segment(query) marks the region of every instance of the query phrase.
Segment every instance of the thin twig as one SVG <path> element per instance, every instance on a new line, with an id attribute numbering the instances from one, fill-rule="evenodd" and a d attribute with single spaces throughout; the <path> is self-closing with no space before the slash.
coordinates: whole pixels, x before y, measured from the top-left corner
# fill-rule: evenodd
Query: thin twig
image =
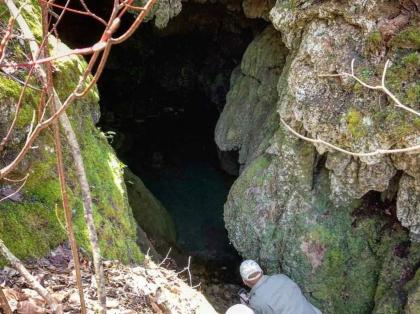
<path id="1" fill-rule="evenodd" d="M 5 177 L 2 179 L 9 182 L 15 182 L 13 183 L 21 182 L 25 180 L 26 180 L 27 176 L 26 174 L 25 176 L 19 179 L 12 179 Z"/>
<path id="2" fill-rule="evenodd" d="M 34 109 L 32 118 L 28 132 L 27 139 L 26 141 L 27 143 L 32 133 L 35 121 L 36 115 L 36 113 Z"/>
<path id="3" fill-rule="evenodd" d="M 191 256 L 189 256 L 188 259 L 188 263 L 186 267 L 185 267 L 180 271 L 176 272 L 171 276 L 167 277 L 169 278 L 171 277 L 180 275 L 182 273 L 187 271 L 188 272 L 190 287 L 192 287 L 192 275 L 190 270 L 191 262 Z"/>
<path id="4" fill-rule="evenodd" d="M 12 197 L 18 193 L 19 193 L 19 192 L 25 185 L 29 176 L 29 174 L 27 174 L 24 179 L 22 184 L 20 185 L 18 189 L 17 189 L 12 193 L 0 199 L 0 202 L 4 202 L 3 201 Z"/>
<path id="5" fill-rule="evenodd" d="M 163 265 L 166 261 L 167 260 L 172 249 L 172 247 L 170 247 L 165 257 L 162 261 L 158 266 L 159 267 Z"/>
<path id="6" fill-rule="evenodd" d="M 0 74 L 5 76 L 9 78 L 10 78 L 23 86 L 26 84 L 26 86 L 34 90 L 38 91 L 42 91 L 43 90 L 30 84 L 27 84 L 22 80 L 8 73 L 1 71 L 0 70 Z"/>
<path id="7" fill-rule="evenodd" d="M 187 267 L 189 278 L 190 287 L 192 287 L 192 277 L 190 269 L 191 263 L 191 256 L 189 256 L 188 261 L 188 265 Z"/>
<path id="8" fill-rule="evenodd" d="M 80 303 L 80 309 L 82 314 L 86 314 L 87 312 L 83 289 L 79 257 L 77 244 L 73 228 L 72 215 L 72 211 L 70 207 L 66 187 L 66 180 L 63 162 L 62 145 L 60 135 L 59 123 L 55 120 L 53 124 L 54 141 L 56 154 L 58 178 L 59 178 L 62 203 L 64 211 L 66 223 L 66 230 L 70 245 L 75 271 L 75 277 L 79 295 Z M 52 100 L 51 112 L 56 113 L 56 107 L 54 93 L 52 70 L 51 64 L 50 63 L 45 66 L 46 76 L 46 81 L 42 82 L 46 91 L 48 98 Z M 42 51 L 44 56 L 49 55 L 48 28 L 48 14 L 49 10 L 48 5 L 41 3 L 43 28 L 43 35 L 46 39 L 45 44 Z"/>
<path id="9" fill-rule="evenodd" d="M 15 19 L 11 16 L 9 19 L 8 26 L 7 24 L 6 32 L 0 43 L 0 63 L 2 63 L 6 53 L 6 48 L 8 44 L 12 34 L 14 22 L 15 22 Z"/>

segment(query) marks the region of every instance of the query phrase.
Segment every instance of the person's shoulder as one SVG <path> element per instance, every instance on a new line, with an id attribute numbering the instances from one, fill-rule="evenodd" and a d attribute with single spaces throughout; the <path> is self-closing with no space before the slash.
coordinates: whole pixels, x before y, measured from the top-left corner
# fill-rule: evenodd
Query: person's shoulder
<path id="1" fill-rule="evenodd" d="M 287 281 L 292 281 L 287 275 L 283 274 L 274 274 L 268 277 L 273 279 Z"/>
<path id="2" fill-rule="evenodd" d="M 269 277 L 272 282 L 281 283 L 282 285 L 293 286 L 297 286 L 297 284 L 290 278 L 286 275 L 282 274 L 276 274 Z"/>

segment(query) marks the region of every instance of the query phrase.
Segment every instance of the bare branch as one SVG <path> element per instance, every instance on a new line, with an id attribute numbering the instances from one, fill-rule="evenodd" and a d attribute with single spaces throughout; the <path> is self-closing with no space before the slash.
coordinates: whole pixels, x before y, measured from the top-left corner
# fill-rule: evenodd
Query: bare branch
<path id="1" fill-rule="evenodd" d="M 13 183 L 21 182 L 25 180 L 26 180 L 27 176 L 25 175 L 23 178 L 19 179 L 12 179 L 4 177 L 3 180 L 10 182 L 15 182 Z"/>
<path id="2" fill-rule="evenodd" d="M 281 121 L 288 131 L 289 131 L 296 136 L 304 140 L 309 142 L 318 144 L 322 144 L 333 149 L 346 154 L 359 157 L 367 157 L 372 156 L 389 154 L 404 153 L 420 150 L 420 145 L 412 146 L 406 148 L 398 149 L 379 149 L 372 152 L 363 152 L 361 153 L 349 151 L 318 138 L 316 139 L 311 138 L 301 135 L 290 126 L 281 118 L 280 119 Z"/>
<path id="3" fill-rule="evenodd" d="M 354 70 L 354 65 L 355 59 L 352 59 L 351 64 L 351 73 L 346 72 L 342 72 L 337 74 L 319 74 L 318 77 L 335 77 L 339 76 L 339 77 L 343 76 L 352 78 L 358 82 L 363 86 L 369 89 L 376 90 L 380 90 L 384 92 L 388 97 L 390 97 L 395 104 L 395 106 L 407 111 L 420 117 L 420 112 L 413 109 L 402 104 L 399 100 L 393 93 L 389 91 L 387 87 L 385 86 L 386 74 L 389 64 L 389 60 L 386 61 L 383 71 L 381 81 L 381 85 L 375 85 L 377 86 L 370 85 L 366 83 L 356 76 Z"/>
<path id="4" fill-rule="evenodd" d="M 407 153 L 415 151 L 420 150 L 420 145 L 416 145 L 404 148 L 398 149 L 378 149 L 374 151 L 368 152 L 354 152 L 344 149 L 333 144 L 323 140 L 319 138 L 310 138 L 299 133 L 286 123 L 283 118 L 280 117 L 281 122 L 286 128 L 289 131 L 296 136 L 306 141 L 316 144 L 321 144 L 340 152 L 349 155 L 359 157 L 367 157 L 379 155 L 394 154 L 403 153 Z M 395 104 L 395 106 L 403 109 L 420 117 L 420 113 L 402 104 L 396 96 L 387 89 L 385 85 L 386 75 L 387 70 L 389 66 L 389 60 L 386 61 L 383 71 L 381 79 L 381 85 L 375 85 L 375 86 L 367 84 L 355 75 L 354 66 L 355 58 L 351 62 L 351 73 L 344 72 L 336 74 L 321 74 L 317 76 L 322 77 L 339 77 L 344 76 L 353 78 L 363 86 L 369 89 L 376 90 L 381 90 L 392 99 Z"/>
<path id="5" fill-rule="evenodd" d="M 0 63 L 2 63 L 5 56 L 6 48 L 12 34 L 13 27 L 15 20 L 13 17 L 10 17 L 9 20 L 7 27 L 6 32 L 0 43 Z"/>
<path id="6" fill-rule="evenodd" d="M 25 185 L 29 176 L 29 174 L 28 174 L 24 177 L 23 182 L 19 187 L 19 188 L 12 193 L 0 199 L 0 203 L 1 202 L 12 197 L 18 193 L 19 193 L 19 192 Z"/>
<path id="7" fill-rule="evenodd" d="M 85 217 L 88 230 L 88 235 L 92 250 L 97 286 L 100 313 L 106 313 L 106 299 L 105 282 L 99 244 L 93 217 L 93 205 L 86 173 L 78 141 L 71 124 L 65 112 L 68 107 L 76 100 L 86 95 L 98 80 L 104 68 L 112 46 L 126 40 L 138 27 L 157 0 L 149 0 L 145 7 L 125 33 L 116 39 L 111 38 L 118 28 L 122 17 L 134 0 L 119 1 L 114 0 L 114 7 L 105 29 L 99 41 L 93 46 L 80 49 L 75 49 L 65 53 L 49 57 L 44 47 L 48 47 L 48 35 L 45 27 L 42 42 L 39 47 L 34 36 L 25 20 L 18 13 L 13 0 L 4 0 L 11 14 L 16 20 L 24 36 L 28 40 L 32 58 L 27 58 L 31 61 L 18 64 L 4 63 L 0 66 L 29 67 L 36 75 L 41 84 L 48 91 L 49 100 L 38 112 L 43 112 L 36 125 L 31 123 L 27 140 L 13 161 L 0 170 L 0 178 L 4 178 L 22 161 L 42 130 L 55 123 L 59 119 L 67 139 L 75 164 L 76 172 L 81 188 Z M 52 61 L 69 56 L 83 54 L 92 54 L 88 66 L 80 76 L 77 85 L 62 103 L 57 93 L 50 85 L 50 76 L 44 67 L 49 67 Z M 50 33 L 56 30 L 57 25 L 65 12 L 70 11 L 68 7 L 70 0 L 65 5 L 61 7 L 62 11 L 53 27 Z M 51 102 L 55 109 L 51 115 L 44 120 L 47 106 Z M 82 5 L 88 15 L 94 15 L 82 0 Z M 64 172 L 60 176 L 62 190 L 65 190 Z M 65 201 L 66 197 L 63 192 L 63 204 L 66 210 Z M 66 217 L 68 226 L 72 217 Z M 52 4 L 49 0 L 46 8 Z M 44 55 L 40 55 L 40 51 L 44 51 Z M 90 77 L 95 67 L 95 73 Z M 58 142 L 56 138 L 56 146 L 59 147 Z M 72 13 L 86 14 L 79 12 Z M 60 169 L 60 160 L 58 164 Z M 16 119 L 18 114 L 17 110 Z"/>
<path id="8" fill-rule="evenodd" d="M 4 242 L 0 238 L 0 251 L 2 254 L 8 261 L 25 279 L 28 283 L 47 303 L 50 307 L 53 313 L 60 314 L 62 313 L 62 307 L 51 295 L 29 272 L 19 259 L 12 254 L 9 249 L 5 246 Z"/>
<path id="9" fill-rule="evenodd" d="M 53 124 L 54 141 L 56 153 L 57 165 L 57 169 L 60 185 L 62 203 L 65 215 L 67 236 L 70 244 L 75 271 L 75 278 L 79 294 L 81 314 L 85 314 L 87 313 L 83 289 L 80 264 L 79 259 L 78 248 L 73 228 L 72 215 L 72 211 L 69 205 L 68 194 L 67 195 L 65 172 L 63 162 L 62 147 L 58 122 L 55 120 Z M 47 94 L 48 98 L 52 100 L 52 112 L 55 113 L 56 109 L 53 84 L 52 67 L 50 63 L 45 66 L 46 76 L 46 81 L 44 82 L 44 87 Z M 48 31 L 48 13 L 49 9 L 47 4 L 41 4 L 43 31 L 43 35 L 45 39 L 45 44 L 42 51 L 43 55 L 45 56 L 49 54 Z M 60 21 L 61 16 L 59 18 Z"/>
<path id="10" fill-rule="evenodd" d="M 192 287 L 192 275 L 190 270 L 191 262 L 191 256 L 189 256 L 188 261 L 188 263 L 186 267 L 185 267 L 180 271 L 174 273 L 175 277 L 176 276 L 186 271 L 188 272 L 189 280 L 190 287 Z"/>
<path id="11" fill-rule="evenodd" d="M 166 261 L 167 260 L 172 249 L 172 247 L 170 247 L 165 257 L 162 261 L 158 266 L 159 267 L 163 265 Z M 148 253 L 150 249 L 151 248 L 149 248 Z"/>

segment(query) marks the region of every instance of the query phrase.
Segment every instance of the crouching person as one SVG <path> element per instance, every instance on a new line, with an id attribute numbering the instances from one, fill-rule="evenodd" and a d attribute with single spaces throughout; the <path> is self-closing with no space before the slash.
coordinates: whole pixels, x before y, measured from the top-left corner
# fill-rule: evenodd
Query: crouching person
<path id="1" fill-rule="evenodd" d="M 320 310 L 315 307 L 305 298 L 297 284 L 284 274 L 278 274 L 270 276 L 264 275 L 260 266 L 254 260 L 244 260 L 240 267 L 240 273 L 243 281 L 251 290 L 248 296 L 248 300 L 243 294 L 240 300 L 247 300 L 249 308 L 253 310 L 255 314 L 321 314 Z"/>

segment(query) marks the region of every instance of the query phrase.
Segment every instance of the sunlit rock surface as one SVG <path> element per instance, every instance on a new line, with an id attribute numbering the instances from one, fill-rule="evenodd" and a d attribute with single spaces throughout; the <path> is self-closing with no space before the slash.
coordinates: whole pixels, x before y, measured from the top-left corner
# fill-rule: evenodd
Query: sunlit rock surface
<path id="1" fill-rule="evenodd" d="M 239 33 L 245 22 L 229 23 L 231 12 L 242 12 L 249 18 L 270 21 L 254 38 L 231 76 L 229 92 L 225 103 L 220 96 L 228 75 L 220 57 L 213 54 L 206 69 L 160 62 L 153 72 L 166 89 L 184 90 L 197 84 L 222 112 L 215 131 L 215 139 L 222 153 L 238 153 L 240 176 L 233 185 L 225 205 L 224 217 L 230 240 L 243 257 L 257 259 L 269 273 L 281 271 L 294 278 L 313 303 L 327 313 L 419 313 L 420 293 L 419 267 L 420 253 L 420 166 L 418 153 L 353 157 L 319 144 L 315 145 L 298 139 L 282 126 L 280 117 L 300 133 L 312 138 L 319 138 L 352 152 L 370 152 L 380 149 L 401 148 L 420 144 L 420 119 L 396 106 L 379 91 L 368 90 L 350 78 L 326 77 L 321 75 L 350 71 L 350 62 L 355 59 L 355 73 L 363 80 L 375 85 L 379 83 L 386 59 L 391 61 L 386 77 L 387 87 L 406 105 L 420 111 L 418 78 L 420 43 L 418 9 L 414 1 L 286 1 L 247 1 L 223 0 L 216 3 L 218 13 L 223 9 L 230 13 L 219 19 L 200 13 L 185 16 L 197 18 L 199 28 L 218 27 Z M 108 256 L 128 261 L 142 258 L 136 244 L 136 227 L 127 201 L 121 165 L 101 134 L 94 128 L 93 121 L 98 118 L 97 95 L 92 94 L 87 102 L 76 105 L 71 113 L 84 151 L 96 204 L 102 244 Z M 35 157 L 22 162 L 21 176 L 29 169 L 42 173 L 41 178 L 30 178 L 24 190 L 6 203 L 1 204 L 0 235 L 19 256 L 41 255 L 66 237 L 55 217 L 54 207 L 59 201 L 59 191 L 54 170 L 53 145 L 46 135 L 34 152 Z M 176 26 L 185 26 L 185 22 L 175 18 L 182 15 L 181 2 L 161 0 L 154 10 L 152 23 L 162 30 L 160 41 L 165 41 L 172 28 L 165 28 L 172 18 Z M 11 119 L 10 105 L 18 98 L 19 85 L 1 77 L 2 133 Z M 24 140 L 36 98 L 32 95 L 31 106 L 23 107 L 22 122 L 11 140 L 16 147 Z M 72 197 L 78 233 L 85 245 L 80 202 L 75 188 Z M 73 81 L 65 67 L 58 67 L 58 85 Z M 166 222 L 152 222 L 155 227 L 161 226 L 164 234 L 173 236 L 172 229 Z M 139 54 L 134 44 L 125 56 Z M 69 170 L 69 184 L 73 188 L 74 174 Z M 84 63 L 78 60 L 72 63 L 78 70 Z M 7 194 L 13 187 L 4 185 L 2 193 Z M 139 183 L 133 193 L 142 193 L 143 189 Z M 4 155 L 5 162 L 14 156 Z M 60 86 L 64 92 L 70 87 Z"/>
<path id="2" fill-rule="evenodd" d="M 411 3 L 402 9 L 397 3 L 384 3 L 377 1 L 277 1 L 270 13 L 270 19 L 288 50 L 285 64 L 279 61 L 285 57 L 285 49 L 275 52 L 275 40 L 262 41 L 268 30 L 256 37 L 244 55 L 241 68 L 234 71 L 231 78 L 231 87 L 215 133 L 216 142 L 222 151 L 239 150 L 239 162 L 243 165 L 241 174 L 234 184 L 225 205 L 225 220 L 231 241 L 244 257 L 258 259 L 270 272 L 283 271 L 297 281 L 311 300 L 327 313 L 398 313 L 418 308 L 418 280 L 413 279 L 420 257 L 419 252 L 420 198 L 418 153 L 353 157 L 319 144 L 314 145 L 297 138 L 285 129 L 278 120 L 279 116 L 300 133 L 309 137 L 322 139 L 344 149 L 355 152 L 369 152 L 418 145 L 420 141 L 420 118 L 399 108 L 380 92 L 366 89 L 350 78 L 324 77 L 319 75 L 349 72 L 351 60 L 355 58 L 355 72 L 361 79 L 374 85 L 379 84 L 386 59 L 392 60 L 386 78 L 387 87 L 406 105 L 419 111 L 418 68 L 420 64 L 417 10 Z M 249 60 L 260 60 L 253 63 L 259 72 L 264 71 L 269 52 L 273 53 L 271 58 L 278 61 L 277 80 L 277 96 L 266 91 L 265 115 L 275 111 L 279 114 L 267 129 L 267 119 L 258 119 L 261 102 L 255 95 L 258 90 L 268 88 L 268 84 L 245 85 L 243 66 Z"/>

